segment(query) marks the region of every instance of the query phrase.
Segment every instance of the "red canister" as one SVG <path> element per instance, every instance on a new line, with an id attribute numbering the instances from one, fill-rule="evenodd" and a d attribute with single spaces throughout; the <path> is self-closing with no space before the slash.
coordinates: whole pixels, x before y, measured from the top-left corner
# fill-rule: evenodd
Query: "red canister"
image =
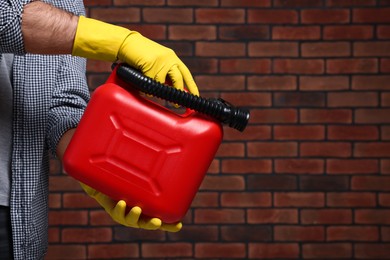
<path id="1" fill-rule="evenodd" d="M 168 223 L 180 221 L 187 212 L 212 161 L 222 140 L 223 132 L 220 123 L 195 111 L 189 110 L 183 114 L 179 114 L 139 95 L 139 92 L 119 79 L 114 70 L 107 82 L 95 90 L 63 158 L 64 169 L 69 175 L 116 200 L 124 199 L 129 207 L 138 206 L 142 208 L 144 214 L 153 217 L 157 217 Z"/>

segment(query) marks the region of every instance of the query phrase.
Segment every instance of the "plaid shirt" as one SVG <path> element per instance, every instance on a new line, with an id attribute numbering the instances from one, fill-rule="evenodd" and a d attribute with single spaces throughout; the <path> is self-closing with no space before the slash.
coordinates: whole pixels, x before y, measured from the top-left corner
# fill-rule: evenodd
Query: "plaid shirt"
<path id="1" fill-rule="evenodd" d="M 85 59 L 68 55 L 50 56 L 24 54 L 24 50 L 20 24 L 23 4 L 29 0 L 9 0 L 0 2 L 0 53 L 15 53 L 13 68 L 13 136 L 11 197 L 10 202 L 13 239 L 15 260 L 38 259 L 43 259 L 47 249 L 48 231 L 48 192 L 49 152 L 55 153 L 57 144 L 63 133 L 69 129 L 77 126 L 89 98 L 89 93 L 85 76 Z M 51 3 L 61 8 L 72 12 L 78 15 L 84 14 L 84 7 L 82 1 L 76 0 L 53 0 Z"/>

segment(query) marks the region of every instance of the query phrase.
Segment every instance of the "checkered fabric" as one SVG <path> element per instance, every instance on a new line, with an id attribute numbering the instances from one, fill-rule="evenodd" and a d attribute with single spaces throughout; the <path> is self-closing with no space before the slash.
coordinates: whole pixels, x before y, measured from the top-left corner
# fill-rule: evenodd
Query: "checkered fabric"
<path id="1" fill-rule="evenodd" d="M 89 98 L 89 93 L 85 76 L 86 63 L 84 59 L 67 55 L 54 56 L 26 54 L 22 55 L 15 55 L 13 67 L 13 96 L 14 100 L 13 125 L 12 180 L 10 206 L 15 260 L 38 259 L 43 259 L 47 249 L 48 223 L 48 193 L 49 151 L 55 153 L 57 143 L 64 132 L 77 126 Z M 0 2 L 0 53 L 9 52 L 19 54 L 24 53 L 20 24 L 23 1 L 9 0 Z M 61 8 L 79 15 L 84 15 L 84 7 L 81 0 L 53 0 L 51 3 Z"/>

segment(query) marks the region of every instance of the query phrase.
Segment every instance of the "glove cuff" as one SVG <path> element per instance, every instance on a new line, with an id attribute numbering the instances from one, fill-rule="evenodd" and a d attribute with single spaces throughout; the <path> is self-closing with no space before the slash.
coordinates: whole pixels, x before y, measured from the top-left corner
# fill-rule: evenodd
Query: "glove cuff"
<path id="1" fill-rule="evenodd" d="M 74 42 L 72 51 L 72 55 L 88 58 L 113 62 L 117 60 L 118 51 L 124 41 L 131 32 L 129 29 L 123 27 L 117 26 L 82 16 L 80 16 L 79 19 Z"/>

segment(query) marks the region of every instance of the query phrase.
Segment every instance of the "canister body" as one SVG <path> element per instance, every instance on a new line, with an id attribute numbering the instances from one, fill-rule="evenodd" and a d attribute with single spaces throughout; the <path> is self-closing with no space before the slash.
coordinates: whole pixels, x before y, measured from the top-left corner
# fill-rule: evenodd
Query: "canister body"
<path id="1" fill-rule="evenodd" d="M 186 114 L 178 114 L 143 97 L 136 91 L 127 86 L 127 90 L 120 86 L 114 81 L 109 81 L 95 90 L 78 127 L 65 153 L 63 161 L 65 171 L 74 178 L 84 183 L 116 200 L 124 199 L 129 207 L 138 206 L 142 208 L 144 214 L 153 217 L 157 217 L 168 223 L 180 221 L 187 212 L 212 161 L 222 140 L 223 132 L 220 123 L 189 109 Z"/>

